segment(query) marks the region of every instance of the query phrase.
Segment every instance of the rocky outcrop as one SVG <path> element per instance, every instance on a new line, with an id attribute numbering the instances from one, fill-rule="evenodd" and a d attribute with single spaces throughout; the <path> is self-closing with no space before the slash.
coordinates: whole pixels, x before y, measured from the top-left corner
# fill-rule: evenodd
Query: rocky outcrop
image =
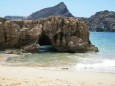
<path id="1" fill-rule="evenodd" d="M 54 17 L 47 17 L 49 18 L 38 19 L 40 20 L 35 20 L 17 21 L 10 21 L 8 20 L 4 22 L 5 23 L 0 25 L 2 25 L 0 31 L 3 34 L 0 34 L 0 39 L 2 39 L 2 41 L 0 40 L 1 45 L 5 45 L 1 47 L 0 46 L 1 50 L 3 48 L 19 48 L 23 50 L 21 51 L 28 52 L 39 52 L 39 45 L 52 45 L 55 49 L 56 50 L 62 52 L 82 52 L 93 51 L 97 52 L 98 50 L 94 45 L 93 47 L 89 39 L 89 33 L 86 25 L 82 20 L 75 18 Z"/>
<path id="2" fill-rule="evenodd" d="M 98 12 L 94 15 L 89 18 L 80 18 L 83 19 L 85 22 L 86 20 L 86 22 L 88 25 L 89 30 L 91 31 L 104 32 L 115 32 L 115 12 L 111 11 L 110 11 L 104 10 L 106 11 L 102 11 Z"/>

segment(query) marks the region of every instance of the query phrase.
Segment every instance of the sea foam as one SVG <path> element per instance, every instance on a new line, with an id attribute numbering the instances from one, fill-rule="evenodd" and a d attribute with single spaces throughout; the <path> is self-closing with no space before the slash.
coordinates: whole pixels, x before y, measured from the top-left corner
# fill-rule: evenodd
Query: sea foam
<path id="1" fill-rule="evenodd" d="M 105 59 L 103 60 L 98 61 L 100 62 L 94 62 L 96 63 L 85 61 L 77 63 L 74 67 L 76 70 L 81 70 L 85 71 L 83 70 L 90 71 L 103 72 L 111 72 L 115 73 L 115 60 Z"/>

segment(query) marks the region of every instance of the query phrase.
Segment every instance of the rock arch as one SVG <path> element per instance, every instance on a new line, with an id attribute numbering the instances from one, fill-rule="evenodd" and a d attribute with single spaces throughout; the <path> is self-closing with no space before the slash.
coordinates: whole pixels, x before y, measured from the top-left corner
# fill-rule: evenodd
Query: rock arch
<path id="1" fill-rule="evenodd" d="M 45 45 L 52 45 L 51 41 L 48 36 L 44 33 L 42 33 L 38 40 L 38 44 L 42 46 Z"/>
<path id="2" fill-rule="evenodd" d="M 56 17 L 41 18 L 43 19 L 33 20 L 26 20 L 21 23 L 19 23 L 23 21 L 6 21 L 0 28 L 5 28 L 7 35 L 6 35 L 8 40 L 7 43 L 4 43 L 4 40 L 0 40 L 0 44 L 5 46 L 1 47 L 3 48 L 7 48 L 8 45 L 10 49 L 11 48 L 15 48 L 15 46 L 20 45 L 19 47 L 20 49 L 23 45 L 24 47 L 25 48 L 21 48 L 26 52 L 38 52 L 40 47 L 40 45 L 45 44 L 51 44 L 57 51 L 64 52 L 82 52 L 93 51 L 97 52 L 99 50 L 93 45 L 92 45 L 89 39 L 89 34 L 87 26 L 83 21 L 77 18 L 71 18 L 73 17 L 68 18 L 64 17 L 60 17 L 54 16 Z M 5 37 L 3 33 L 5 31 L 1 31 L 0 38 L 1 39 L 6 39 L 3 37 Z M 25 29 L 23 31 L 23 28 L 27 28 Z M 5 29 L 0 29 L 3 30 Z"/>

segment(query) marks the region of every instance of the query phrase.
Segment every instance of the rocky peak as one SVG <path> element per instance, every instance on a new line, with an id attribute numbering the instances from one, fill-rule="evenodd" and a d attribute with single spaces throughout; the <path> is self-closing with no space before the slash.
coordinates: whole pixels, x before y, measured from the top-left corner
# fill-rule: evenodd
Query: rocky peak
<path id="1" fill-rule="evenodd" d="M 55 6 L 43 9 L 39 11 L 32 13 L 29 17 L 28 15 L 28 19 L 34 19 L 45 18 L 49 16 L 58 16 L 69 17 L 73 17 L 73 16 L 69 11 L 67 8 L 67 6 L 62 2 L 60 3 Z"/>
<path id="2" fill-rule="evenodd" d="M 67 8 L 65 4 L 63 3 L 65 2 L 60 2 L 60 3 L 55 6 L 55 7 L 66 8 Z"/>

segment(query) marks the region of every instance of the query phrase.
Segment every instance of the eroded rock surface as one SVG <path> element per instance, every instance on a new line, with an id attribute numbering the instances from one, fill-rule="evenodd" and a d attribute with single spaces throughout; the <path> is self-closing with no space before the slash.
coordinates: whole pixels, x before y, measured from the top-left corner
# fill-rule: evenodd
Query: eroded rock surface
<path id="1" fill-rule="evenodd" d="M 0 20 L 1 24 L 0 22 L 0 45 L 4 45 L 5 46 L 1 46 L 0 49 L 5 48 L 19 48 L 24 50 L 22 51 L 31 52 L 38 52 L 39 48 L 39 44 L 40 45 L 43 43 L 47 45 L 48 44 L 52 45 L 57 51 L 64 52 L 79 52 L 96 51 L 97 53 L 98 49 L 94 46 L 93 47 L 89 39 L 89 33 L 87 27 L 87 26 L 82 20 L 75 18 L 54 17 L 49 17 L 47 18 L 43 18 L 38 20 L 34 20 L 16 21 L 12 21 L 6 20 L 3 24 Z"/>

